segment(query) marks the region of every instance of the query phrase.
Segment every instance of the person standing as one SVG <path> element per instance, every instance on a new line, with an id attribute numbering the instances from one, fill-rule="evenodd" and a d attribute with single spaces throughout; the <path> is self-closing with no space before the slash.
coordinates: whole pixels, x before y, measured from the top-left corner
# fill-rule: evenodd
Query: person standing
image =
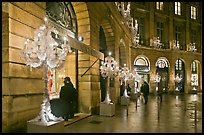
<path id="1" fill-rule="evenodd" d="M 68 122 L 68 118 L 70 118 L 74 117 L 74 107 L 75 89 L 70 79 L 70 77 L 65 77 L 64 80 L 64 86 L 61 87 L 60 93 L 60 97 L 62 105 L 62 116 L 66 122 L 67 120 Z"/>
<path id="2" fill-rule="evenodd" d="M 128 96 L 130 96 L 131 90 L 131 88 L 129 84 L 127 86 L 127 92 Z"/>
<path id="3" fill-rule="evenodd" d="M 122 82 L 121 86 L 120 84 L 120 96 L 123 96 L 125 89 L 125 82 Z"/>
<path id="4" fill-rule="evenodd" d="M 149 91 L 149 86 L 147 82 L 145 81 L 144 81 L 141 87 L 141 91 L 143 94 L 145 102 L 146 105 L 148 101 Z"/>

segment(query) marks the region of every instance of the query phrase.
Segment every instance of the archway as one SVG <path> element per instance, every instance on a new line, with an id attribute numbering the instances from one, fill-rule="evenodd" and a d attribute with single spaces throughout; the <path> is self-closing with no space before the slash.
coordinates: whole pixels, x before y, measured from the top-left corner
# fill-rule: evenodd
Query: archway
<path id="1" fill-rule="evenodd" d="M 185 77 L 185 65 L 183 61 L 184 60 L 178 59 L 177 59 L 175 63 L 175 90 L 181 93 L 184 93 Z"/>
<path id="2" fill-rule="evenodd" d="M 125 65 L 123 64 L 127 64 L 126 59 L 126 49 L 125 44 L 123 39 L 120 39 L 119 48 L 119 66 L 122 67 Z"/>
<path id="3" fill-rule="evenodd" d="M 168 60 L 164 57 L 160 57 L 156 62 L 156 75 L 157 73 L 160 77 L 160 83 L 159 81 L 158 85 L 161 90 L 163 90 L 163 92 L 167 93 L 168 91 L 169 73 L 168 75 L 168 72 L 169 64 Z"/>
<path id="4" fill-rule="evenodd" d="M 60 90 L 63 85 L 64 78 L 68 76 L 70 77 L 73 84 L 76 89 L 77 96 L 76 97 L 74 104 L 75 108 L 74 113 L 78 112 L 78 50 L 73 48 L 71 48 L 72 52 L 67 54 L 66 58 L 66 62 L 63 67 L 59 69 L 49 70 L 48 75 L 49 79 L 48 81 L 48 85 L 49 87 L 51 83 L 52 84 L 50 88 L 50 99 L 54 100 L 50 102 L 54 108 L 53 107 L 52 111 L 58 111 L 57 109 L 53 109 L 58 106 L 54 106 L 55 101 L 54 103 L 55 98 L 59 98 L 59 96 Z M 78 37 L 78 30 L 76 16 L 73 6 L 70 2 L 46 2 L 46 14 L 54 25 L 58 26 L 66 31 L 66 34 L 71 37 L 77 39 Z"/>
<path id="5" fill-rule="evenodd" d="M 149 70 L 150 72 L 150 63 L 147 57 L 143 55 L 140 55 L 136 57 L 134 61 L 134 69 L 142 78 L 144 80 L 149 83 L 150 79 Z M 140 87 L 141 83 L 137 81 L 135 81 L 135 87 L 136 89 L 140 89 Z"/>

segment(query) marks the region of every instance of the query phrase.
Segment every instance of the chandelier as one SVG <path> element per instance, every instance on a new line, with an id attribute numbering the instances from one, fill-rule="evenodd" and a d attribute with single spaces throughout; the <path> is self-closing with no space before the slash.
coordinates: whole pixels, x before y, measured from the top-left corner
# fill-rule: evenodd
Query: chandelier
<path id="1" fill-rule="evenodd" d="M 123 18 L 122 21 L 123 19 L 123 23 L 127 22 L 131 19 L 130 12 L 131 8 L 130 10 L 130 3 L 129 1 L 125 10 L 125 3 L 123 2 L 115 2 L 116 5 Z"/>
<path id="2" fill-rule="evenodd" d="M 180 45 L 179 42 L 180 41 L 174 40 L 173 41 L 173 49 L 175 50 L 179 50 Z"/>
<path id="3" fill-rule="evenodd" d="M 100 68 L 100 72 L 102 76 L 102 77 L 107 78 L 107 87 L 108 91 L 107 89 L 105 100 L 103 102 L 107 104 L 111 103 L 111 100 L 109 94 L 109 84 L 110 78 L 115 78 L 118 74 L 119 68 L 116 61 L 114 59 L 111 55 L 111 52 L 109 52 L 109 56 L 106 57 Z"/>
<path id="4" fill-rule="evenodd" d="M 50 23 L 47 17 L 44 18 L 45 24 L 39 27 L 34 33 L 34 40 L 28 39 L 25 41 L 25 45 L 23 50 L 23 54 L 25 59 L 26 66 L 30 66 L 31 70 L 38 67 L 43 66 L 45 70 L 44 74 L 45 74 L 44 80 L 45 82 L 45 89 L 44 93 L 43 102 L 41 105 L 41 110 L 38 116 L 34 119 L 32 120 L 34 121 L 43 122 L 41 123 L 47 124 L 51 121 L 56 121 L 61 120 L 61 117 L 55 117 L 51 112 L 48 92 L 47 85 L 48 79 L 47 75 L 48 67 L 51 69 L 60 68 L 64 65 L 67 54 L 70 50 L 70 47 L 68 43 L 68 38 L 67 36 L 60 33 L 57 29 L 57 28 L 49 24 Z"/>
<path id="5" fill-rule="evenodd" d="M 158 83 L 160 82 L 161 78 L 161 76 L 157 73 L 155 77 L 155 82 Z"/>
<path id="6" fill-rule="evenodd" d="M 140 47 L 139 41 L 139 37 L 138 24 L 137 20 L 135 20 L 135 25 L 133 25 L 133 18 L 132 21 L 132 26 L 131 24 L 132 28 L 131 26 L 132 41 L 134 46 L 136 47 Z"/>
<path id="7" fill-rule="evenodd" d="M 152 47 L 156 49 L 158 49 L 162 48 L 163 45 L 160 40 L 159 37 L 153 37 L 152 40 Z"/>
<path id="8" fill-rule="evenodd" d="M 177 74 L 175 78 L 174 77 L 174 81 L 177 83 L 176 90 L 177 91 L 179 91 L 178 87 L 178 83 L 180 83 L 182 79 L 183 78 L 178 75 L 180 74 Z"/>
<path id="9" fill-rule="evenodd" d="M 196 52 L 197 51 L 195 43 L 189 43 L 188 48 L 189 46 L 189 51 L 192 52 Z"/>
<path id="10" fill-rule="evenodd" d="M 123 96 L 128 97 L 129 97 L 127 94 L 127 87 L 126 89 L 127 84 L 127 80 L 131 78 L 133 78 L 131 73 L 130 72 L 130 71 L 126 65 L 127 64 L 124 64 L 124 68 L 123 66 L 119 71 L 119 79 L 125 83 L 125 89 L 123 95 Z"/>

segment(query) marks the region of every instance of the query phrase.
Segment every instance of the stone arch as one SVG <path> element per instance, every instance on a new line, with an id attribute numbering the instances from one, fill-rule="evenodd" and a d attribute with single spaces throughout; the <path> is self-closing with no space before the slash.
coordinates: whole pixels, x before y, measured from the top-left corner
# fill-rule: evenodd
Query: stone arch
<path id="1" fill-rule="evenodd" d="M 115 59 L 115 42 L 114 38 L 115 40 L 113 29 L 109 21 L 107 20 L 103 20 L 105 21 L 102 21 L 101 25 L 104 31 L 106 39 L 107 50 L 108 52 L 106 52 L 107 54 L 105 54 L 107 57 L 108 53 L 109 52 L 111 52 L 111 54 Z"/>
<path id="2" fill-rule="evenodd" d="M 134 63 L 135 66 L 137 64 L 137 60 L 140 58 L 142 58 L 145 62 L 146 65 L 150 67 L 150 62 L 148 58 L 144 55 L 139 55 L 135 58 Z"/>
<path id="3" fill-rule="evenodd" d="M 160 77 L 160 82 L 157 82 L 156 85 L 156 89 L 161 90 L 166 93 L 170 90 L 168 89 L 169 79 L 169 64 L 170 66 L 169 62 L 166 57 L 159 57 L 155 63 L 156 71 L 156 75 L 157 73 Z"/>
<path id="4" fill-rule="evenodd" d="M 139 76 L 140 74 L 142 78 L 148 82 L 150 81 L 150 77 L 149 73 L 150 69 L 150 62 L 148 58 L 144 55 L 139 55 L 135 58 L 134 63 L 134 69 L 137 73 L 138 71 Z"/>
<path id="5" fill-rule="evenodd" d="M 167 58 L 165 57 L 159 57 L 156 62 L 155 65 L 156 66 L 157 66 L 157 62 L 160 60 L 164 60 L 164 61 L 168 68 L 169 66 L 170 68 L 170 64 Z"/>
<path id="6" fill-rule="evenodd" d="M 87 44 L 85 45 L 90 45 L 90 18 L 88 8 L 86 3 L 84 2 L 71 2 L 71 3 L 73 6 L 76 16 L 78 28 L 78 36 L 79 36 L 83 37 L 84 41 L 83 39 L 83 43 Z"/>
<path id="7" fill-rule="evenodd" d="M 121 67 L 125 66 L 123 65 L 128 63 L 125 61 L 127 61 L 126 56 L 127 52 L 126 54 L 126 47 L 123 39 L 120 39 L 119 46 L 119 64 Z"/>

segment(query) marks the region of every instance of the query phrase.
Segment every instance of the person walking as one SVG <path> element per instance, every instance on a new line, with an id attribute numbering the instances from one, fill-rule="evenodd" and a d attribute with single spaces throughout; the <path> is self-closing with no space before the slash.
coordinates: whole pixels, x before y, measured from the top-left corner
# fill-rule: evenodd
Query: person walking
<path id="1" fill-rule="evenodd" d="M 145 81 L 144 81 L 141 87 L 141 91 L 143 94 L 145 102 L 146 105 L 148 101 L 149 91 L 149 86 L 147 82 Z"/>
<path id="2" fill-rule="evenodd" d="M 162 87 L 163 89 L 162 84 L 162 82 L 160 81 L 158 85 L 158 89 L 157 94 L 159 96 L 160 100 L 161 103 L 162 101 L 162 97 L 163 91 Z"/>
<path id="3" fill-rule="evenodd" d="M 60 97 L 62 105 L 62 116 L 66 122 L 67 120 L 68 122 L 68 118 L 70 118 L 74 117 L 74 107 L 75 89 L 70 79 L 70 77 L 65 77 L 64 80 L 64 86 L 61 87 L 60 93 Z"/>
<path id="4" fill-rule="evenodd" d="M 128 96 L 130 96 L 131 90 L 131 88 L 129 84 L 127 86 L 127 92 Z"/>

